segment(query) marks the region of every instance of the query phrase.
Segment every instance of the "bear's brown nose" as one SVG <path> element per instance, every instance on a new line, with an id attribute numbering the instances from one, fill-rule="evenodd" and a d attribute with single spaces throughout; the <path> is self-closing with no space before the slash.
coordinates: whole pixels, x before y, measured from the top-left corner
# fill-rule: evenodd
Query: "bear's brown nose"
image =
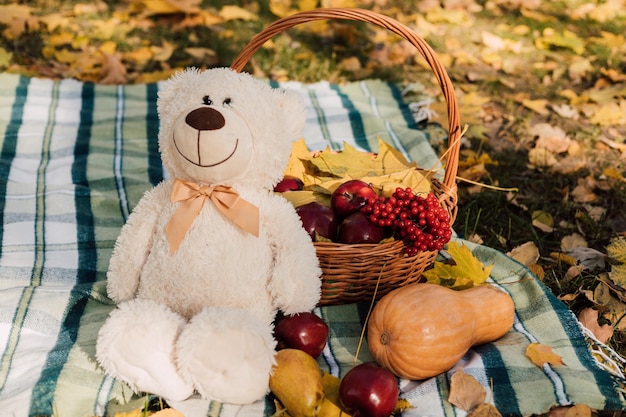
<path id="1" fill-rule="evenodd" d="M 218 130 L 225 126 L 225 119 L 219 111 L 209 107 L 202 107 L 204 108 L 199 108 L 192 111 L 186 116 L 185 120 L 187 124 L 197 130 L 203 131 L 206 130 Z"/>

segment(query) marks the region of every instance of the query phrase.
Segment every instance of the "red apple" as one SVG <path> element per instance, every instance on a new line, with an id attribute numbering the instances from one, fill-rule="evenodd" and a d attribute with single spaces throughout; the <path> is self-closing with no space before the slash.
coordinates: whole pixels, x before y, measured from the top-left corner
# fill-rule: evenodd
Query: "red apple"
<path id="1" fill-rule="evenodd" d="M 339 224 L 337 235 L 337 241 L 341 243 L 351 244 L 368 243 L 379 243 L 385 236 L 385 229 L 382 227 L 370 221 L 368 216 L 361 212 L 354 212 L 347 217 Z"/>
<path id="2" fill-rule="evenodd" d="M 277 341 L 277 349 L 292 348 L 299 349 L 316 358 L 320 355 L 324 348 L 328 337 L 329 329 L 328 325 L 319 317 L 311 312 L 303 312 L 298 314 L 285 316 L 279 319 L 275 326 L 274 335 Z"/>
<path id="3" fill-rule="evenodd" d="M 399 392 L 396 377 L 389 371 L 372 362 L 367 362 L 356 366 L 346 373 L 340 382 L 339 395 L 341 403 L 348 413 L 355 417 L 389 417 L 394 409 L 397 403 Z"/>
<path id="4" fill-rule="evenodd" d="M 377 194 L 370 185 L 361 180 L 355 179 L 353 180 L 348 180 L 337 187 L 331 195 L 331 207 L 339 217 L 343 217 L 355 212 L 365 206 L 370 198 L 376 198 Z"/>
<path id="5" fill-rule="evenodd" d="M 315 240 L 315 235 L 317 234 L 321 236 L 334 241 L 337 234 L 337 222 L 335 214 L 331 208 L 317 202 L 311 202 L 296 208 L 296 211 L 300 217 L 304 228 L 309 234 L 314 242 Z"/>
<path id="6" fill-rule="evenodd" d="M 276 192 L 297 191 L 303 189 L 303 181 L 299 178 L 292 176 L 287 175 L 283 177 L 283 178 L 279 183 L 275 185 L 274 190 Z"/>

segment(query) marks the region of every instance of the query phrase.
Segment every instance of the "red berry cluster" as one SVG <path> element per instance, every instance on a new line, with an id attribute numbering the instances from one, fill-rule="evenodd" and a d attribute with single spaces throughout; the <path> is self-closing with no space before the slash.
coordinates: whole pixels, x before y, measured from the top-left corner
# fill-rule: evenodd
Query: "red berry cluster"
<path id="1" fill-rule="evenodd" d="M 377 225 L 390 228 L 396 237 L 404 241 L 407 255 L 414 256 L 420 251 L 427 251 L 441 250 L 450 239 L 452 235 L 449 215 L 440 205 L 434 194 L 429 193 L 425 198 L 417 195 L 409 188 L 397 188 L 392 196 L 372 198 L 360 210 L 369 216 L 369 220 Z"/>

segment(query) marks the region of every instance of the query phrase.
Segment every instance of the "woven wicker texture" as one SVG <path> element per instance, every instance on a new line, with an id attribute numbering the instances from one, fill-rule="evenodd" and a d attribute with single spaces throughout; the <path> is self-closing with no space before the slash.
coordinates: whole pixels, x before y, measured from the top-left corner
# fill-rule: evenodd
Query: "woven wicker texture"
<path id="1" fill-rule="evenodd" d="M 379 244 L 361 244 L 351 245 L 328 242 L 316 242 L 315 246 L 323 273 L 320 305 L 335 305 L 366 301 L 371 301 L 374 297 L 379 298 L 393 289 L 419 280 L 422 272 L 434 262 L 437 251 L 425 251 L 411 257 L 404 254 L 404 245 L 400 240 Z M 421 37 L 408 27 L 391 18 L 369 10 L 354 8 L 325 8 L 296 13 L 278 20 L 268 26 L 250 40 L 230 67 L 237 71 L 242 71 L 254 53 L 273 37 L 297 25 L 317 20 L 339 19 L 359 21 L 374 24 L 389 30 L 411 43 L 420 53 L 432 70 L 440 86 L 447 105 L 448 125 L 448 147 L 444 161 L 445 171 L 441 182 L 433 179 L 433 192 L 450 216 L 450 224 L 454 222 L 457 212 L 456 178 L 458 166 L 461 132 L 458 106 L 452 83 L 445 69 L 432 48 Z"/>

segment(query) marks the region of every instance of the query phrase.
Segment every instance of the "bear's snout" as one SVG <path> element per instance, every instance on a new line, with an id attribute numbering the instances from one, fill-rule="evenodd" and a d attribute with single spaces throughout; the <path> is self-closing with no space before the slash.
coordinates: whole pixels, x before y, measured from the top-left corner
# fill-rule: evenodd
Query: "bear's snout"
<path id="1" fill-rule="evenodd" d="M 209 107 L 202 107 L 204 108 L 199 108 L 192 111 L 186 116 L 185 121 L 188 125 L 195 129 L 200 131 L 213 130 L 218 130 L 225 126 L 225 117 L 218 111 Z"/>

